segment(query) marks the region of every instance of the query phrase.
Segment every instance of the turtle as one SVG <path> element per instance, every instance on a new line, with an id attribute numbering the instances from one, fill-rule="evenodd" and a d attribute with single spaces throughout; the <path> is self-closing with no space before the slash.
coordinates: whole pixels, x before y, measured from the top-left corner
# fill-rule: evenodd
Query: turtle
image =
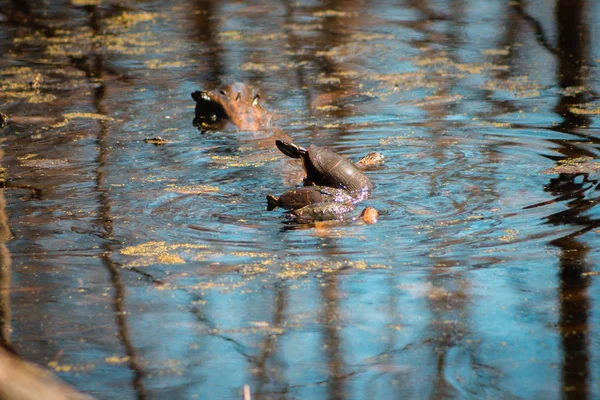
<path id="1" fill-rule="evenodd" d="M 366 207 L 362 212 L 360 217 L 349 217 L 349 213 L 355 209 L 354 203 L 316 203 L 314 204 L 310 204 L 298 209 L 292 210 L 291 212 L 300 223 L 305 223 L 318 221 L 341 220 L 355 220 L 359 218 L 368 224 L 376 224 L 379 213 L 374 207 Z"/>
<path id="2" fill-rule="evenodd" d="M 270 125 L 272 114 L 261 106 L 260 101 L 260 94 L 258 88 L 241 82 L 233 82 L 233 83 L 222 86 L 215 90 L 207 91 L 196 91 L 191 94 L 192 98 L 196 101 L 195 114 L 193 124 L 202 130 L 222 130 L 229 121 L 240 130 L 249 131 L 256 131 L 267 127 Z"/>
<path id="3" fill-rule="evenodd" d="M 308 149 L 303 148 L 293 143 L 280 140 L 276 140 L 276 146 L 281 152 L 289 157 L 296 158 L 301 158 L 307 175 L 304 182 L 306 186 L 312 185 L 327 186 L 346 190 L 356 196 L 360 200 L 366 199 L 373 188 L 373 185 L 367 176 L 362 173 L 350 160 L 328 149 L 311 144 Z"/>
<path id="4" fill-rule="evenodd" d="M 343 189 L 327 187 L 328 186 L 306 186 L 293 189 L 277 197 L 270 194 L 266 195 L 268 205 L 266 210 L 270 211 L 278 207 L 291 210 L 298 209 L 310 204 L 321 203 L 352 203 L 356 202 L 356 197 L 349 192 Z"/>

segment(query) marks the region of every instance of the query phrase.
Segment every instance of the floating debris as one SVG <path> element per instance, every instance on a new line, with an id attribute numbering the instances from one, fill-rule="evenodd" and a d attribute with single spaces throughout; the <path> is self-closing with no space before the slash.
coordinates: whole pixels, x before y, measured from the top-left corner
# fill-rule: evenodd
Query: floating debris
<path id="1" fill-rule="evenodd" d="M 8 115 L 4 114 L 5 113 L 0 112 L 0 128 L 3 128 L 8 125 L 10 119 L 9 119 Z"/>
<path id="2" fill-rule="evenodd" d="M 145 138 L 144 141 L 146 143 L 157 145 L 164 145 L 170 142 L 170 141 L 159 136 L 158 137 L 152 138 Z"/>

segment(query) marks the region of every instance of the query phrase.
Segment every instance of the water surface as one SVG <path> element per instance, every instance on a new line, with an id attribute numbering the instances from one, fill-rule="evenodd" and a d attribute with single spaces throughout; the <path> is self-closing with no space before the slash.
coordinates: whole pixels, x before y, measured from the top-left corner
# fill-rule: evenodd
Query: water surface
<path id="1" fill-rule="evenodd" d="M 497 1 L 311 2 L 148 1 L 120 3 L 70 1 L 44 3 L 0 0 L 0 110 L 11 117 L 11 124 L 1 130 L 5 184 L 2 194 L 2 341 L 24 358 L 45 366 L 82 391 L 103 399 L 239 399 L 246 383 L 256 399 L 600 398 L 600 243 L 599 180 L 600 2 L 578 0 L 549 2 Z M 277 114 L 277 125 L 297 143 L 324 145 L 356 161 L 370 150 L 385 154 L 385 165 L 367 173 L 377 187 L 365 204 L 383 211 L 378 224 L 294 224 L 282 211 L 266 211 L 265 194 L 288 191 L 294 167 L 272 147 L 260 145 L 252 131 L 201 132 L 193 126 L 194 104 L 190 92 L 240 80 L 261 88 L 263 106 Z M 169 141 L 160 147 L 143 140 L 159 136 Z"/>

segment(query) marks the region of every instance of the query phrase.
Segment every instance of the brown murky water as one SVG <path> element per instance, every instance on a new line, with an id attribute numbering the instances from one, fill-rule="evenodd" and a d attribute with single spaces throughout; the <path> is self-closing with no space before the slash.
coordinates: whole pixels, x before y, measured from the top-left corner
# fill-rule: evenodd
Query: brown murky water
<path id="1" fill-rule="evenodd" d="M 80 390 L 103 399 L 239 399 L 246 383 L 255 399 L 600 398 L 600 220 L 598 182 L 600 175 L 600 3 L 592 0 L 518 1 L 291 2 L 149 1 L 0 1 L 0 110 L 11 119 L 1 131 L 4 190 L 0 197 L 2 342 L 25 359 L 44 366 Z M 247 131 L 201 132 L 194 127 L 194 91 L 233 81 L 249 82 L 260 89 L 264 106 L 276 115 L 276 126 L 298 143 L 324 145 L 356 160 L 373 149 L 386 155 L 385 165 L 367 173 L 376 186 L 366 204 L 383 212 L 377 225 L 354 223 L 298 225 L 279 210 L 266 212 L 265 194 L 286 192 L 295 181 L 294 168 L 267 140 Z M 168 141 L 159 146 L 144 141 L 158 136 Z"/>

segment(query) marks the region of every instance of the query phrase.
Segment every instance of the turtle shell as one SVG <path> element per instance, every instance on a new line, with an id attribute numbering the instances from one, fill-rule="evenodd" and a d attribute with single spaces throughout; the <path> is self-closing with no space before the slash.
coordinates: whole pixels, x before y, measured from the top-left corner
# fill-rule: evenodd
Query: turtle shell
<path id="1" fill-rule="evenodd" d="M 355 209 L 354 205 L 350 203 L 319 203 L 315 204 L 311 204 L 301 208 L 291 211 L 301 222 L 343 219 L 345 214 Z"/>
<path id="2" fill-rule="evenodd" d="M 308 150 L 307 157 L 304 157 L 306 171 L 309 184 L 323 185 L 347 190 L 352 192 L 357 191 L 368 191 L 372 190 L 373 186 L 368 177 L 361 172 L 350 160 L 328 149 L 314 145 L 311 145 Z"/>
<path id="3" fill-rule="evenodd" d="M 357 201 L 357 198 L 350 193 L 343 189 L 321 186 L 306 186 L 291 190 L 278 197 L 267 195 L 268 211 L 278 207 L 291 210 L 298 209 L 310 204 L 327 202 L 350 203 Z"/>
<path id="4" fill-rule="evenodd" d="M 373 185 L 367 176 L 362 173 L 350 160 L 328 149 L 314 145 L 311 145 L 308 149 L 304 149 L 294 144 L 281 141 L 277 141 L 276 145 L 283 153 L 291 157 L 302 158 L 304 166 L 307 176 L 305 181 L 306 185 L 317 185 L 330 187 L 344 189 L 350 192 L 371 192 Z"/>

